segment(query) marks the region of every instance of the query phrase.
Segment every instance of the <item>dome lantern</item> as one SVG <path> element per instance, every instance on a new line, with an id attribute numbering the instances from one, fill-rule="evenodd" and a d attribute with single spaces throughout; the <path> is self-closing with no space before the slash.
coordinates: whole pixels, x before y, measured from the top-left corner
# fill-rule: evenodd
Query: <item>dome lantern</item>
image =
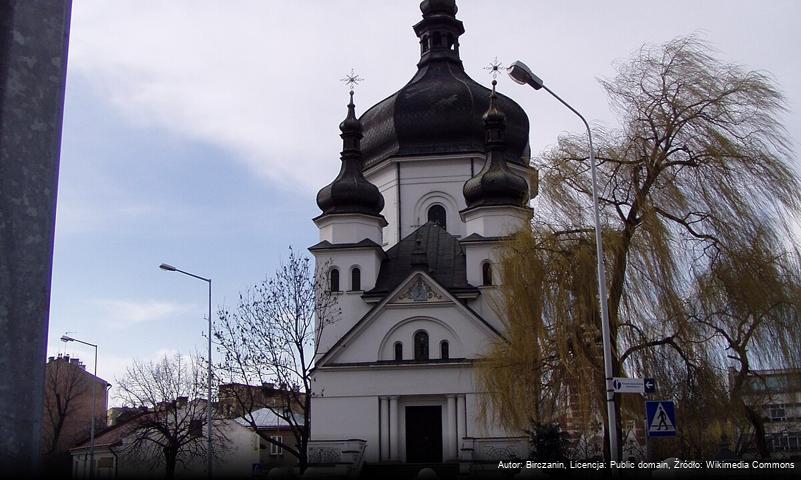
<path id="1" fill-rule="evenodd" d="M 462 22 L 456 19 L 455 15 L 458 10 L 454 0 L 426 0 L 421 3 L 420 8 L 423 14 L 423 20 L 413 27 L 420 41 L 421 60 L 419 66 L 436 59 L 451 61 L 460 65 L 458 37 L 465 32 Z"/>
<path id="2" fill-rule="evenodd" d="M 489 89 L 470 78 L 465 71 L 460 56 L 460 37 L 465 31 L 462 22 L 456 18 L 457 7 L 455 0 L 426 0 L 419 5 L 424 18 L 413 27 L 419 40 L 421 54 L 416 73 L 405 86 L 369 109 L 361 117 L 364 136 L 362 141 L 363 171 L 372 167 L 391 157 L 458 155 L 482 155 L 485 151 L 485 134 L 482 116 L 487 110 L 489 102 Z M 529 139 L 529 120 L 523 109 L 510 98 L 499 94 L 496 100 L 498 106 L 506 115 L 505 135 L 507 147 L 503 154 L 508 162 L 528 167 L 530 154 Z"/>

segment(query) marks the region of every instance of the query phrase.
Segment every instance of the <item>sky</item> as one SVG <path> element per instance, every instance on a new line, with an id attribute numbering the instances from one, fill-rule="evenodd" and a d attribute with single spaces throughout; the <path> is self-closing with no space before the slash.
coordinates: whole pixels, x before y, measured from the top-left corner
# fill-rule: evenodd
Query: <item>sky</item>
<path id="1" fill-rule="evenodd" d="M 213 280 L 213 308 L 235 306 L 240 293 L 266 278 L 287 258 L 290 246 L 300 252 L 317 242 L 315 194 L 339 172 L 339 124 L 346 114 L 347 90 L 340 80 L 353 68 L 365 81 L 357 87 L 355 101 L 358 114 L 401 88 L 415 73 L 420 50 L 411 26 L 421 19 L 418 0 L 377 0 L 215 0 L 80 0 L 73 2 L 56 227 L 48 353 L 77 355 L 91 368 L 93 352 L 82 345 L 58 341 L 63 333 L 98 345 L 98 375 L 114 384 L 133 360 L 154 360 L 166 354 L 204 351 L 208 287 L 203 281 L 157 269 L 162 262 Z M 658 44 L 692 33 L 708 42 L 719 59 L 769 73 L 786 95 L 789 109 L 783 120 L 796 152 L 801 148 L 801 56 L 797 55 L 801 1 L 598 1 L 464 0 L 456 2 L 467 33 L 460 38 L 460 52 L 468 75 L 489 87 L 491 78 L 484 68 L 496 58 L 505 65 L 521 59 L 557 93 L 595 124 L 615 128 L 615 117 L 597 80 L 614 76 L 614 65 L 635 53 L 644 44 Z M 579 119 L 542 91 L 536 92 L 501 76 L 497 88 L 525 108 L 531 123 L 531 147 L 534 155 L 555 144 L 560 133 L 583 131 Z"/>

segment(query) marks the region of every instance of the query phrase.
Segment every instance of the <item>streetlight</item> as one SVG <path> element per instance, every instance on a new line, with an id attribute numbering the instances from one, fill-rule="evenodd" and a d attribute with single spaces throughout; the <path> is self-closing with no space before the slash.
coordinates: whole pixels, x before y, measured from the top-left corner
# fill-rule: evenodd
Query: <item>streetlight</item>
<path id="1" fill-rule="evenodd" d="M 204 281 L 208 283 L 208 371 L 207 369 L 208 385 L 207 416 L 207 463 L 208 477 L 212 478 L 212 459 L 213 455 L 212 448 L 212 370 L 211 362 L 212 354 L 212 343 L 211 339 L 212 331 L 212 322 L 211 318 L 212 302 L 212 280 L 209 278 L 205 278 L 179 269 L 169 264 L 162 263 L 159 268 L 166 271 L 178 272 L 197 279 Z"/>
<path id="2" fill-rule="evenodd" d="M 90 440 L 90 478 L 94 478 L 94 461 L 95 439 L 95 393 L 96 387 L 93 379 L 91 386 L 91 417 Z M 76 342 L 93 347 L 94 347 L 94 377 L 97 378 L 97 345 L 71 337 L 65 334 L 59 339 L 63 342 Z"/>
<path id="3" fill-rule="evenodd" d="M 617 420 L 616 416 L 614 390 L 612 384 L 613 377 L 611 351 L 610 331 L 607 300 L 607 293 L 605 281 L 605 270 L 598 202 L 596 168 L 592 143 L 592 137 L 590 127 L 584 117 L 576 110 L 546 86 L 542 80 L 538 77 L 523 63 L 516 60 L 507 70 L 510 77 L 519 84 L 527 84 L 536 90 L 544 89 L 579 117 L 585 125 L 589 140 L 589 155 L 591 166 L 593 210 L 595 226 L 595 233 L 599 297 L 599 301 L 602 318 L 602 329 L 607 408 L 610 455 L 612 460 L 618 460 Z"/>

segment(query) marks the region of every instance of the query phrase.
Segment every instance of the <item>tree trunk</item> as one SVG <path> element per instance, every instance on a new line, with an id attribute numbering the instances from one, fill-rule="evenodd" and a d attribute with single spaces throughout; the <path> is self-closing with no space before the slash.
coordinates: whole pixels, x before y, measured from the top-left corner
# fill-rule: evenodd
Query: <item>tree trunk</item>
<path id="1" fill-rule="evenodd" d="M 165 462 L 165 478 L 169 480 L 174 479 L 175 474 L 175 470 L 177 458 L 177 452 L 169 448 L 164 448 Z"/>
<path id="2" fill-rule="evenodd" d="M 760 414 L 757 410 L 741 401 L 741 406 L 744 410 L 746 417 L 753 427 L 754 433 L 754 443 L 761 458 L 769 458 L 770 454 L 765 435 L 764 423 Z"/>

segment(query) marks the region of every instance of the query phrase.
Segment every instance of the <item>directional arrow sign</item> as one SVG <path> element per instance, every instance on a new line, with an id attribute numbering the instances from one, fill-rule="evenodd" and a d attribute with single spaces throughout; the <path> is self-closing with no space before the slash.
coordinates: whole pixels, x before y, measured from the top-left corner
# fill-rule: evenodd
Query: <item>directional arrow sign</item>
<path id="1" fill-rule="evenodd" d="M 656 389 L 656 383 L 654 379 L 652 378 L 645 378 L 644 381 L 644 393 L 648 394 L 650 393 L 654 393 Z"/>
<path id="2" fill-rule="evenodd" d="M 615 393 L 638 393 L 643 394 L 645 390 L 643 378 L 634 378 L 614 377 L 612 384 Z"/>

